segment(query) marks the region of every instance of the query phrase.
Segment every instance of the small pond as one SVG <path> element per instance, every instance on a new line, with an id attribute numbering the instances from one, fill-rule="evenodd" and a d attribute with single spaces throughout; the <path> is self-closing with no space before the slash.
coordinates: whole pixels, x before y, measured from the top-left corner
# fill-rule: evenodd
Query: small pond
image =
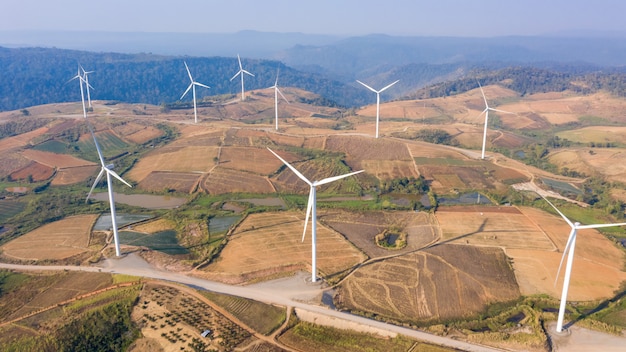
<path id="1" fill-rule="evenodd" d="M 238 215 L 234 215 L 232 216 L 217 217 L 209 219 L 209 233 L 213 234 L 225 232 L 237 221 L 242 217 Z"/>
<path id="2" fill-rule="evenodd" d="M 114 192 L 114 196 L 115 202 L 149 209 L 174 209 L 186 203 L 187 199 L 183 197 L 176 197 L 159 195 L 137 194 L 126 194 Z M 105 201 L 108 202 L 108 192 L 94 193 L 90 198 L 101 201 Z"/>
<path id="3" fill-rule="evenodd" d="M 439 197 L 437 200 L 438 204 L 443 205 L 471 205 L 476 204 L 487 205 L 491 205 L 493 204 L 488 198 L 481 194 L 477 192 L 467 193 L 458 195 L 458 197 L 449 197 L 451 196 Z"/>
<path id="4" fill-rule="evenodd" d="M 121 214 L 117 213 L 116 218 L 118 228 L 131 224 L 149 219 L 155 216 L 149 215 L 127 214 Z M 107 231 L 111 229 L 111 217 L 110 213 L 101 215 L 96 222 L 93 228 L 94 231 Z"/>
<path id="5" fill-rule="evenodd" d="M 148 234 L 131 231 L 119 231 L 120 243 L 127 245 L 140 246 L 145 247 L 171 255 L 189 254 L 188 250 L 180 245 L 177 240 L 176 233 L 174 230 L 167 230 L 165 231 L 157 232 L 153 234 Z"/>

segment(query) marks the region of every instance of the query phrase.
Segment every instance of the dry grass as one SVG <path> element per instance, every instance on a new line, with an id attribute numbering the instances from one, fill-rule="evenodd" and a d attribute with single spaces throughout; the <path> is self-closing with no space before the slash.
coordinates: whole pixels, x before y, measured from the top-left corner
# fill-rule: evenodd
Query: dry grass
<path id="1" fill-rule="evenodd" d="M 220 255 L 220 259 L 207 267 L 205 275 L 213 279 L 230 282 L 241 282 L 278 273 L 283 273 L 310 268 L 311 252 L 310 223 L 305 243 L 301 241 L 303 226 L 303 214 L 292 212 L 251 214 L 238 226 Z M 366 257 L 339 234 L 318 223 L 317 232 L 317 264 L 322 276 L 330 275 L 347 269 L 363 261 Z"/>
<path id="2" fill-rule="evenodd" d="M 51 184 L 54 185 L 65 185 L 74 184 L 85 180 L 96 173 L 99 168 L 98 165 L 91 165 L 89 166 L 82 166 L 69 168 L 59 169 L 56 174 Z"/>
<path id="3" fill-rule="evenodd" d="M 192 173 L 201 173 L 206 172 L 215 165 L 214 157 L 217 157 L 218 147 L 189 146 L 183 147 L 173 147 L 169 146 L 154 151 L 141 159 L 131 170 L 128 174 L 129 178 L 139 182 L 145 179 L 151 172 L 158 171 Z"/>
<path id="4" fill-rule="evenodd" d="M 611 181 L 626 183 L 626 149 L 618 148 L 573 148 L 560 151 L 550 154 L 549 160 L 561 168 L 565 167 L 589 175 L 594 175 L 598 174 Z"/>
<path id="5" fill-rule="evenodd" d="M 224 147 L 221 151 L 219 167 L 244 171 L 262 175 L 268 175 L 274 172 L 284 164 L 265 148 L 243 147 Z M 280 151 L 279 155 L 289 162 L 293 162 L 301 158 L 289 152 Z"/>
<path id="6" fill-rule="evenodd" d="M 272 184 L 267 177 L 245 172 L 225 168 L 218 166 L 211 172 L 201 185 L 201 188 L 212 194 L 241 193 L 272 193 L 276 191 Z"/>
<path id="7" fill-rule="evenodd" d="M 41 127 L 33 131 L 10 137 L 0 139 L 0 153 L 4 153 L 3 154 L 12 149 L 23 147 L 29 145 L 32 140 L 46 133 L 50 129 L 47 127 Z"/>
<path id="8" fill-rule="evenodd" d="M 31 149 L 28 149 L 21 152 L 24 156 L 30 159 L 53 168 L 67 168 L 83 166 L 96 165 L 95 163 L 69 155 L 65 154 L 58 154 L 50 152 Z"/>
<path id="9" fill-rule="evenodd" d="M 162 231 L 174 229 L 176 225 L 171 221 L 166 219 L 160 218 L 155 220 L 138 224 L 138 225 L 133 226 L 133 231 L 147 233 L 154 233 Z"/>
<path id="10" fill-rule="evenodd" d="M 44 225 L 2 246 L 3 255 L 20 260 L 62 260 L 89 251 L 90 233 L 92 227 L 99 215 L 95 214 L 89 214 L 69 217 L 55 222 Z"/>

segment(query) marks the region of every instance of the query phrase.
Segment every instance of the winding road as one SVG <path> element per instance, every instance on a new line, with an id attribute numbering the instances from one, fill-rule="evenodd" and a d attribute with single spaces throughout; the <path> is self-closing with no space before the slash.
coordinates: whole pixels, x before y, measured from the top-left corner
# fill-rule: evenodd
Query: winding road
<path id="1" fill-rule="evenodd" d="M 247 286 L 238 286 L 225 284 L 185 275 L 156 269 L 132 252 L 119 259 L 108 259 L 96 266 L 57 266 L 23 265 L 0 263 L 0 268 L 13 270 L 40 271 L 44 270 L 55 271 L 62 271 L 66 270 L 92 272 L 103 272 L 123 274 L 178 283 L 215 292 L 237 296 L 277 305 L 294 308 L 320 315 L 354 323 L 388 332 L 399 334 L 422 341 L 465 351 L 490 352 L 503 350 L 490 347 L 472 344 L 457 340 L 365 318 L 347 313 L 334 310 L 321 305 L 309 303 L 324 292 L 319 284 L 313 284 L 300 277 L 293 279 L 283 279 Z"/>

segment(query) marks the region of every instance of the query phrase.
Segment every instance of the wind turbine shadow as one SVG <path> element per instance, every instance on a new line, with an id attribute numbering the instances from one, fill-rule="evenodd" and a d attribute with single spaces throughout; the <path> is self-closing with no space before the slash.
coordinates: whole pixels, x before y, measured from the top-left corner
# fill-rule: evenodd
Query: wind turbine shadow
<path id="1" fill-rule="evenodd" d="M 483 232 L 488 219 L 486 217 L 476 231 L 464 234 L 447 240 L 434 243 L 425 246 L 414 250 L 399 253 L 395 253 L 391 255 L 374 258 L 367 260 L 364 262 L 356 265 L 351 268 L 325 276 L 325 279 L 331 279 L 345 274 L 345 276 L 339 281 L 330 287 L 331 288 L 336 287 L 344 281 L 358 270 L 372 264 L 380 262 L 388 259 L 419 252 L 428 249 L 433 248 L 445 244 Z"/>
<path id="2" fill-rule="evenodd" d="M 580 321 L 608 307 L 610 303 L 613 303 L 618 301 L 625 297 L 626 297 L 626 289 L 617 294 L 612 298 L 607 299 L 603 301 L 597 306 L 591 310 L 582 314 L 575 319 L 564 325 L 562 328 L 567 329 L 574 325 Z"/>

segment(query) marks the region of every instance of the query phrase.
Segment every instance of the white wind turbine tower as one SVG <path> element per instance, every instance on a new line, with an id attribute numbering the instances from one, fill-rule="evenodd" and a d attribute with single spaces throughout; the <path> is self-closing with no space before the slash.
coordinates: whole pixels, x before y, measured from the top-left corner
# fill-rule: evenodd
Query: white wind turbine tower
<path id="1" fill-rule="evenodd" d="M 303 243 L 310 214 L 311 215 L 312 221 L 312 260 L 311 258 L 312 266 L 312 282 L 316 282 L 316 219 L 316 187 L 363 172 L 364 170 L 354 172 L 338 176 L 326 178 L 319 181 L 310 181 L 297 170 L 272 150 L 268 148 L 268 150 L 272 153 L 297 175 L 302 180 L 310 186 L 310 188 L 303 234 L 302 239 Z"/>
<path id="2" fill-rule="evenodd" d="M 85 70 L 81 65 L 81 71 L 82 69 L 85 84 L 87 93 L 88 106 L 91 110 L 92 108 L 92 106 L 90 96 L 90 88 L 94 89 L 93 88 L 89 83 L 88 78 L 88 74 L 95 72 L 93 71 L 85 71 Z"/>
<path id="3" fill-rule="evenodd" d="M 251 73 L 246 70 L 243 69 L 239 54 L 238 53 L 237 58 L 238 58 L 239 70 L 230 80 L 231 81 L 237 77 L 239 74 L 241 77 L 241 101 L 245 101 L 244 84 L 244 74 L 247 74 L 254 77 L 254 74 Z"/>
<path id="4" fill-rule="evenodd" d="M 562 291 L 556 329 L 557 333 L 563 331 L 563 324 L 566 302 L 574 256 L 575 245 L 577 232 L 580 229 L 592 229 L 606 227 L 624 226 L 626 223 L 602 224 L 582 225 L 578 222 L 573 223 L 560 211 L 550 202 L 546 198 L 542 196 L 543 199 L 554 208 L 557 212 L 568 224 L 571 228 L 571 231 L 564 249 L 555 281 L 555 286 L 566 254 L 567 254 L 567 260 L 563 283 Z"/>
<path id="5" fill-rule="evenodd" d="M 195 87 L 198 86 L 204 87 L 208 89 L 210 88 L 209 86 L 205 85 L 194 80 L 191 74 L 187 64 L 184 62 L 189 78 L 191 82 L 190 84 L 183 94 L 179 100 L 183 100 L 181 99 L 190 91 L 188 90 L 192 90 L 193 101 L 194 111 L 194 120 L 196 124 L 197 122 L 197 113 L 196 96 L 196 92 Z"/>
<path id="6" fill-rule="evenodd" d="M 289 102 L 283 94 L 278 87 L 278 71 L 275 83 L 272 87 L 268 87 L 270 88 L 274 88 L 275 94 L 275 129 L 278 130 L 278 97 L 279 93 L 280 95 L 289 105 Z"/>
<path id="7" fill-rule="evenodd" d="M 485 150 L 487 133 L 488 119 L 488 114 L 490 110 L 496 112 L 498 112 L 510 114 L 514 114 L 514 113 L 493 108 L 489 107 L 481 85 L 480 86 L 480 82 L 478 82 L 482 96 L 484 100 L 485 104 L 485 108 L 478 117 L 484 113 L 485 115 L 484 132 L 483 137 L 482 148 L 481 159 L 485 159 Z"/>
<path id="8" fill-rule="evenodd" d="M 132 186 L 120 177 L 113 169 L 113 164 L 105 165 L 101 151 L 92 128 L 89 126 L 98 154 L 101 165 L 101 170 L 93 184 L 89 193 L 86 199 L 87 202 L 94 189 L 101 179 L 104 173 L 106 173 L 111 215 L 112 226 L 114 237 L 116 256 L 120 257 L 120 247 L 116 219 L 116 215 L 111 175 L 116 178 L 128 186 L 132 188 Z"/>
<path id="9" fill-rule="evenodd" d="M 85 78 L 84 79 L 82 72 L 81 74 L 81 69 L 84 73 L 84 70 L 82 70 L 82 66 L 79 65 L 78 68 L 77 75 L 72 78 L 67 82 L 69 82 L 75 79 L 78 79 L 79 81 L 81 96 L 82 105 L 83 109 L 83 114 L 84 118 L 87 118 L 87 113 L 85 103 L 84 91 L 83 87 L 83 83 L 86 83 Z"/>
<path id="10" fill-rule="evenodd" d="M 356 81 L 373 92 L 376 93 L 377 97 L 376 116 L 376 133 L 375 138 L 378 138 L 379 134 L 379 121 L 380 101 L 380 93 L 384 91 L 392 86 L 398 82 L 400 81 L 398 79 L 394 82 L 379 90 L 378 91 L 358 80 Z"/>

